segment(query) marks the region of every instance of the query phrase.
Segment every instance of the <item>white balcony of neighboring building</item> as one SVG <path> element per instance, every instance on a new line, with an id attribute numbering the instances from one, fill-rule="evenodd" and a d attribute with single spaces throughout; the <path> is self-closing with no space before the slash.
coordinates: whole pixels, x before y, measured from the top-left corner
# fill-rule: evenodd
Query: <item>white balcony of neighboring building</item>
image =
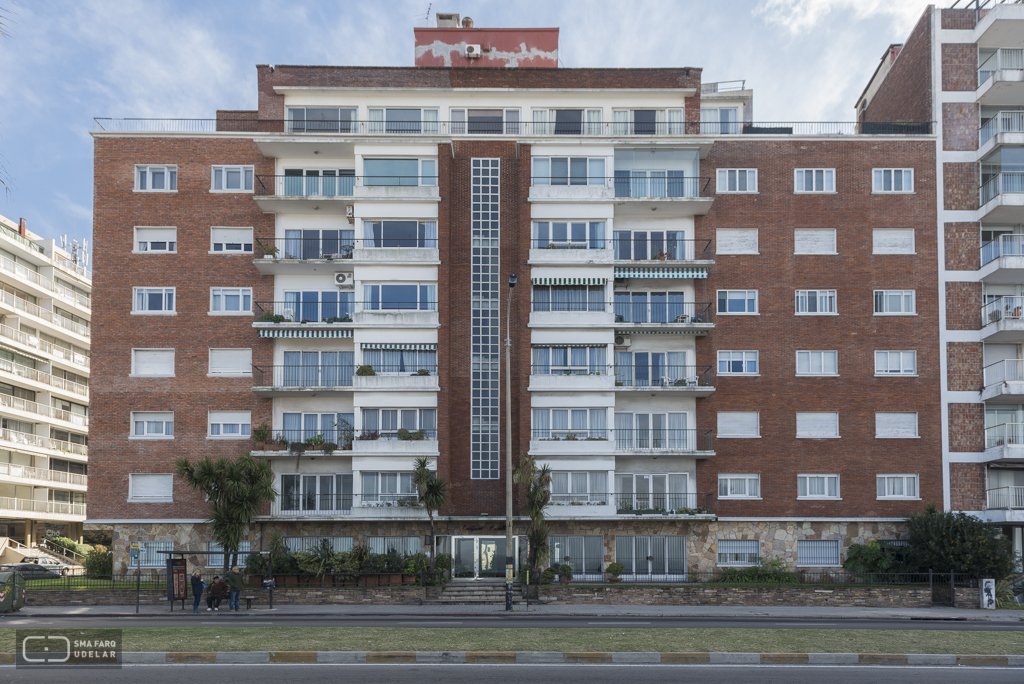
<path id="1" fill-rule="evenodd" d="M 550 506 L 545 509 L 545 517 L 551 520 L 600 519 L 604 520 L 639 519 L 697 519 L 712 520 L 716 517 L 712 510 L 714 498 L 712 494 L 676 492 L 625 493 L 621 492 L 610 493 L 588 493 L 552 494 Z"/>
<path id="2" fill-rule="evenodd" d="M 439 392 L 439 387 L 436 366 L 432 366 L 409 372 L 400 372 L 384 367 L 374 367 L 375 375 L 361 375 L 357 372 L 353 378 L 353 390 L 358 391 L 389 392 Z"/>
<path id="3" fill-rule="evenodd" d="M 560 369 L 549 364 L 545 365 L 535 365 L 532 368 L 529 382 L 528 391 L 533 392 L 611 392 L 614 388 L 614 378 L 608 366 L 604 366 L 584 369 Z"/>
<path id="4" fill-rule="evenodd" d="M 1001 461 L 1018 462 L 1024 462 L 1024 423 L 1006 423 L 985 428 L 985 462 Z"/>
<path id="5" fill-rule="evenodd" d="M 977 214 L 977 220 L 989 223 L 1017 224 L 1024 223 L 1024 171 L 1003 171 L 998 173 L 988 174 L 980 188 L 979 203 L 980 207 Z"/>
<path id="6" fill-rule="evenodd" d="M 984 282 L 991 284 L 1015 284 L 1024 282 L 1024 234 L 1003 234 L 998 236 L 993 240 L 982 245 L 979 275 Z"/>
<path id="7" fill-rule="evenodd" d="M 84 474 L 73 473 L 42 468 L 38 468 L 9 463 L 0 463 L 0 483 L 23 484 L 37 486 L 48 486 L 52 488 L 72 491 L 85 492 L 87 487 L 88 476 Z"/>
<path id="8" fill-rule="evenodd" d="M 1004 296 L 996 299 L 984 305 L 981 309 L 981 340 L 991 343 L 999 342 L 1014 343 L 1024 343 L 1024 297 L 1018 296 Z"/>
<path id="9" fill-rule="evenodd" d="M 988 489 L 986 493 L 987 510 L 973 513 L 989 523 L 1024 523 L 1024 486 L 1005 486 Z"/>
<path id="10" fill-rule="evenodd" d="M 34 335 L 30 335 L 9 326 L 0 324 L 0 336 L 5 344 L 9 344 L 16 350 L 33 355 L 46 355 L 52 360 L 71 369 L 80 374 L 88 374 L 90 366 L 90 357 L 74 351 L 69 347 L 63 347 L 53 344 Z"/>
<path id="11" fill-rule="evenodd" d="M 336 493 L 332 494 L 311 494 L 300 496 L 280 496 L 270 505 L 268 513 L 257 516 L 257 519 L 281 521 L 290 520 L 402 520 L 419 521 L 429 519 L 426 510 L 415 494 L 377 494 L 367 495 L 347 493 Z"/>
<path id="12" fill-rule="evenodd" d="M 254 190 L 254 200 L 261 210 L 268 213 L 313 214 L 331 214 L 350 215 L 354 201 L 419 202 L 440 202 L 436 176 L 345 176 L 257 175 Z"/>
<path id="13" fill-rule="evenodd" d="M 990 403 L 1004 403 L 1017 404 L 1024 403 L 1024 359 L 1006 359 L 989 365 L 984 368 L 984 386 L 981 393 L 981 400 Z"/>
<path id="14" fill-rule="evenodd" d="M 52 422 L 55 426 L 73 430 L 83 431 L 88 428 L 88 416 L 55 408 L 49 405 L 34 402 L 0 392 L 0 411 L 6 414 L 30 421 L 41 421 Z"/>
<path id="15" fill-rule="evenodd" d="M 80 384 L 55 375 L 24 366 L 5 359 L 0 358 L 0 379 L 6 377 L 21 385 L 26 385 L 35 391 L 54 392 L 68 397 L 76 401 L 87 400 L 89 395 L 89 389 L 87 385 Z"/>
<path id="16" fill-rule="evenodd" d="M 0 517 L 9 518 L 22 518 L 41 519 L 49 521 L 74 522 L 84 522 L 86 517 L 86 504 L 81 504 L 0 497 Z"/>
<path id="17" fill-rule="evenodd" d="M 984 106 L 1009 106 L 1024 105 L 1024 48 L 981 48 L 979 52 L 978 85 L 976 92 L 976 100 Z"/>
<path id="18" fill-rule="evenodd" d="M 584 429 L 580 430 L 549 428 L 533 430 L 529 455 L 554 457 L 563 456 L 585 455 L 648 456 L 675 457 L 697 459 L 711 458 L 714 454 L 711 430 L 678 428 L 629 429 Z"/>

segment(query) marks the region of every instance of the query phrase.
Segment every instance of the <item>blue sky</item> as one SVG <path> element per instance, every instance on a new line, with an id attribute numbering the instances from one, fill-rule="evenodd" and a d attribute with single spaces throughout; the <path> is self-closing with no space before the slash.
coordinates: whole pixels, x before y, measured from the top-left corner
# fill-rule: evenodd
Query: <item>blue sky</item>
<path id="1" fill-rule="evenodd" d="M 212 118 L 216 109 L 252 109 L 256 107 L 255 63 L 412 66 L 414 26 L 426 26 L 426 9 L 472 16 L 477 27 L 560 26 L 560 54 L 564 67 L 703 67 L 704 81 L 743 79 L 754 89 L 754 118 L 761 121 L 852 121 L 855 101 L 889 43 L 902 42 L 929 2 L 923 0 L 609 0 L 425 1 L 411 0 L 274 2 L 265 0 L 0 0 L 9 36 L 0 40 L 0 156 L 11 191 L 0 198 L 0 215 L 27 218 L 30 229 L 46 237 L 91 237 L 93 117 Z"/>

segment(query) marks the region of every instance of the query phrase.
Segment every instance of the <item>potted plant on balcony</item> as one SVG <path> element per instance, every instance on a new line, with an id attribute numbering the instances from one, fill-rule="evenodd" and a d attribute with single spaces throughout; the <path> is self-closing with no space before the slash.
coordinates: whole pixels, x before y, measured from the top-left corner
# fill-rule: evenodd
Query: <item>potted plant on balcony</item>
<path id="1" fill-rule="evenodd" d="M 251 436 L 255 443 L 255 450 L 260 451 L 264 450 L 267 441 L 269 441 L 271 434 L 271 428 L 265 421 L 251 431 Z"/>
<path id="2" fill-rule="evenodd" d="M 625 567 L 622 563 L 616 562 L 612 562 L 606 568 L 606 580 L 609 582 L 616 583 L 621 581 L 620 574 L 625 571 Z"/>
<path id="3" fill-rule="evenodd" d="M 318 434 L 314 436 L 307 438 L 304 443 L 307 450 L 315 451 L 319 451 L 325 442 L 325 440 L 322 434 Z"/>
<path id="4" fill-rule="evenodd" d="M 338 445 L 332 442 L 325 442 L 321 445 L 321 449 L 325 456 L 330 456 L 338 449 Z"/>
<path id="5" fill-rule="evenodd" d="M 278 258 L 279 250 L 276 246 L 270 245 L 265 244 L 261 242 L 258 242 L 260 248 L 262 252 L 262 256 L 265 258 Z"/>
<path id="6" fill-rule="evenodd" d="M 667 261 L 667 254 L 661 249 L 659 249 L 657 254 L 654 257 L 655 260 L 663 261 Z"/>
<path id="7" fill-rule="evenodd" d="M 414 375 L 421 376 L 429 376 L 431 372 L 427 369 L 420 368 L 422 369 L 418 369 Z"/>
<path id="8" fill-rule="evenodd" d="M 361 365 L 355 370 L 355 375 L 360 376 L 375 376 L 376 372 L 371 365 Z"/>
<path id="9" fill-rule="evenodd" d="M 559 580 L 561 584 L 568 585 L 571 581 L 573 577 L 573 572 L 572 567 L 566 563 L 559 566 L 558 570 Z"/>
<path id="10" fill-rule="evenodd" d="M 265 311 L 260 318 L 260 322 L 266 322 L 277 323 L 284 322 L 286 319 L 284 315 L 276 314 L 271 311 Z"/>

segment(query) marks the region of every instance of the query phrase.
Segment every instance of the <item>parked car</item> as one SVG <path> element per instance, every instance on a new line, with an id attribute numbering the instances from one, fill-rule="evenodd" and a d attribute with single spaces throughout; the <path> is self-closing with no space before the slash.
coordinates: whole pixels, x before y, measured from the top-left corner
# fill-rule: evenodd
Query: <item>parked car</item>
<path id="1" fill-rule="evenodd" d="M 18 572 L 27 579 L 31 580 L 38 579 L 55 579 L 60 578 L 60 574 L 43 565 L 34 563 L 20 563 L 0 566 L 0 571 L 11 571 Z"/>
<path id="2" fill-rule="evenodd" d="M 35 561 L 35 563 L 53 571 L 60 575 L 66 575 L 70 568 L 70 566 L 54 558 L 46 556 L 39 556 Z"/>

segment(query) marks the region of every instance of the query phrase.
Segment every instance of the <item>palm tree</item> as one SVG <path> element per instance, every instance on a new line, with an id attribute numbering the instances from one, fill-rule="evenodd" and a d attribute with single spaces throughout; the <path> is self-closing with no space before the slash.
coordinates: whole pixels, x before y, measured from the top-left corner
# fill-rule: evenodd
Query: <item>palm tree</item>
<path id="1" fill-rule="evenodd" d="M 414 466 L 413 482 L 417 489 L 419 499 L 426 509 L 430 520 L 431 542 L 430 569 L 434 571 L 436 554 L 434 549 L 435 531 L 434 512 L 438 510 L 448 502 L 448 483 L 438 478 L 435 471 L 430 470 L 430 458 L 424 457 L 415 459 Z"/>
<path id="2" fill-rule="evenodd" d="M 539 560 L 547 554 L 550 529 L 544 519 L 544 510 L 550 503 L 551 470 L 547 464 L 538 467 L 535 459 L 523 453 L 520 460 L 520 464 L 513 473 L 513 482 L 526 485 L 526 507 L 530 522 L 528 536 L 530 545 L 529 562 L 531 570 L 538 569 Z"/>
<path id="3" fill-rule="evenodd" d="M 209 522 L 215 539 L 220 543 L 224 552 L 224 572 L 237 563 L 238 549 L 254 516 L 258 514 L 264 503 L 275 501 L 277 493 L 273 486 L 274 475 L 269 462 L 256 460 L 248 453 L 235 460 L 222 457 L 214 460 L 208 456 L 193 463 L 183 457 L 176 460 L 176 472 L 190 487 L 192 491 L 200 491 L 205 495 L 210 511 Z"/>

